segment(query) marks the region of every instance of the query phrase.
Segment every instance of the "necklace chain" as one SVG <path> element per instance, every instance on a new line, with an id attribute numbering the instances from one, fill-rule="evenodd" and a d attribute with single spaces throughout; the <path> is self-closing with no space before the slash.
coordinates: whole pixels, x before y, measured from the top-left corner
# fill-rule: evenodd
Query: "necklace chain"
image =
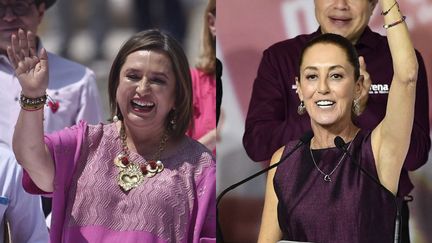
<path id="1" fill-rule="evenodd" d="M 158 148 L 154 155 L 152 156 L 153 160 L 146 160 L 146 162 L 142 164 L 134 163 L 129 160 L 129 156 L 130 152 L 126 142 L 127 137 L 124 125 L 121 121 L 120 136 L 122 147 L 122 151 L 118 154 L 114 160 L 114 164 L 119 168 L 119 173 L 117 177 L 117 182 L 120 187 L 126 192 L 136 187 L 144 181 L 144 177 L 150 178 L 161 172 L 164 168 L 164 166 L 160 159 L 161 153 L 165 150 L 167 142 L 169 135 L 165 132 L 162 136 Z"/>
<path id="2" fill-rule="evenodd" d="M 340 158 L 338 163 L 337 164 L 329 174 L 328 172 L 328 174 L 322 171 L 318 166 L 315 160 L 311 147 L 309 147 L 310 154 L 313 162 L 316 168 L 324 177 L 323 176 L 324 181 L 329 182 L 331 182 L 332 181 L 330 176 L 333 174 L 342 162 L 346 156 L 346 153 L 343 153 L 342 157 Z M 354 138 L 348 146 L 347 149 L 348 152 L 350 148 L 353 143 L 356 136 L 358 132 L 357 130 L 357 132 L 354 137 Z"/>
<path id="3" fill-rule="evenodd" d="M 129 156 L 130 153 L 127 144 L 127 140 L 126 142 L 127 136 L 125 130 L 125 128 L 123 122 L 121 122 L 120 134 L 120 138 L 122 143 L 122 152 L 124 156 Z M 165 150 L 167 139 L 168 141 L 168 134 L 165 132 L 162 136 L 161 140 L 159 144 L 158 149 L 152 156 L 153 160 L 158 161 L 160 160 L 160 157 L 161 153 Z"/>

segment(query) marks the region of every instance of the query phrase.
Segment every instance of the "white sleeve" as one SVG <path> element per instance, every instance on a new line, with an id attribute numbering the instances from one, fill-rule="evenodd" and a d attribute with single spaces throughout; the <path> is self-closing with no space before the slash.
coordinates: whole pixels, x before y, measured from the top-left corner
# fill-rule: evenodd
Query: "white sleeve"
<path id="1" fill-rule="evenodd" d="M 90 124 L 97 124 L 106 120 L 107 119 L 103 119 L 102 108 L 99 91 L 97 86 L 94 72 L 88 69 L 87 68 L 87 73 L 84 82 L 84 86 L 81 92 L 80 106 L 78 112 L 75 123 L 77 123 L 81 120 L 85 120 Z"/>
<path id="2" fill-rule="evenodd" d="M 25 243 L 29 242 L 36 243 L 45 243 L 49 242 L 48 231 L 45 221 L 41 205 L 41 196 L 31 195 L 24 191 L 22 184 L 22 171 L 21 167 L 17 163 L 13 157 L 10 159 L 15 161 L 10 161 L 8 169 L 13 170 L 10 186 L 11 187 L 10 202 L 7 210 L 6 211 L 6 217 L 9 222 L 12 238 L 12 242 L 17 243 Z"/>

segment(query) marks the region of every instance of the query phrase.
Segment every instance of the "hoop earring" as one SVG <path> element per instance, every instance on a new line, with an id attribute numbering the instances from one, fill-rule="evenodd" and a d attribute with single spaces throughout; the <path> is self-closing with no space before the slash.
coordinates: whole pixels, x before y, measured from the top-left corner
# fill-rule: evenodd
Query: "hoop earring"
<path id="1" fill-rule="evenodd" d="M 352 110 L 354 114 L 354 115 L 359 116 L 361 114 L 360 109 L 360 104 L 359 99 L 354 99 L 353 101 Z"/>
<path id="2" fill-rule="evenodd" d="M 303 115 L 306 111 L 305 104 L 304 106 L 304 101 L 301 101 L 298 107 L 297 112 L 299 115 Z"/>

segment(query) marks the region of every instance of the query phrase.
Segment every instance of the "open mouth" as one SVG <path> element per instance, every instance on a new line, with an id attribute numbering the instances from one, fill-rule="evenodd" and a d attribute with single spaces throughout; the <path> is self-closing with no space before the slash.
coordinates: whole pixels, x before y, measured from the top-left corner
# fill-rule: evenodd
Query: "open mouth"
<path id="1" fill-rule="evenodd" d="M 137 99 L 133 99 L 132 101 L 131 99 L 131 105 L 134 111 L 141 112 L 149 112 L 155 107 L 155 103 L 150 101 L 146 101 Z"/>
<path id="2" fill-rule="evenodd" d="M 316 102 L 315 102 L 318 107 L 323 108 L 328 108 L 334 105 L 336 102 L 328 100 L 320 100 Z"/>

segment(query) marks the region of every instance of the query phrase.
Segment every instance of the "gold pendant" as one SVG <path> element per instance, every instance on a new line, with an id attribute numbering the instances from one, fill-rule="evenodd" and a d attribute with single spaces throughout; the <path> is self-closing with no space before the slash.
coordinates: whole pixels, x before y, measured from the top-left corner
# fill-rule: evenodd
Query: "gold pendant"
<path id="1" fill-rule="evenodd" d="M 118 176 L 117 181 L 119 186 L 126 192 L 136 187 L 143 182 L 144 177 L 141 171 L 140 166 L 133 163 L 129 163 L 125 168 L 122 168 Z"/>

